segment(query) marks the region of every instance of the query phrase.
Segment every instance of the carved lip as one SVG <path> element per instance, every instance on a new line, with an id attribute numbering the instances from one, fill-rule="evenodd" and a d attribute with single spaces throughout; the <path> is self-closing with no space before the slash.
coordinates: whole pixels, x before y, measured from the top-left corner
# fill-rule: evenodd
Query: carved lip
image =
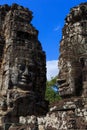
<path id="1" fill-rule="evenodd" d="M 20 78 L 20 82 L 23 82 L 27 84 L 27 83 L 31 82 L 31 79 L 29 77 L 23 76 Z"/>
<path id="2" fill-rule="evenodd" d="M 19 82 L 19 84 L 23 85 L 27 85 L 26 86 L 30 84 L 32 82 L 30 80 L 25 78 L 21 78 Z"/>
<path id="3" fill-rule="evenodd" d="M 19 81 L 19 86 L 27 88 L 25 87 L 32 87 L 32 82 L 27 83 L 29 82 Z"/>
<path id="4" fill-rule="evenodd" d="M 69 83 L 63 83 L 63 84 L 59 86 L 59 91 L 62 91 L 63 87 L 64 89 L 68 89 Z"/>
<path id="5" fill-rule="evenodd" d="M 69 87 L 65 87 L 64 89 L 62 88 L 59 89 L 59 92 L 61 92 L 69 89 Z"/>
<path id="6" fill-rule="evenodd" d="M 26 78 L 21 78 L 22 83 L 23 82 L 27 82 L 29 80 Z"/>

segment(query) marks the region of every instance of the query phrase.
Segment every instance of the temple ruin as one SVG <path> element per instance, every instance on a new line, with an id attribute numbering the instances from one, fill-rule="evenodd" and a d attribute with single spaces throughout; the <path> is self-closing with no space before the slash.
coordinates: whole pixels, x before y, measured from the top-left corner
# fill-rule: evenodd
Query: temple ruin
<path id="1" fill-rule="evenodd" d="M 45 100 L 46 80 L 46 57 L 45 53 L 42 49 L 41 44 L 38 39 L 38 32 L 33 26 L 30 22 L 31 22 L 32 18 L 32 12 L 28 9 L 13 3 L 12 7 L 7 5 L 0 6 L 0 65 L 0 130 L 87 130 L 87 2 L 72 8 L 69 13 L 65 19 L 65 24 L 62 31 L 63 32 L 61 41 L 60 42 L 60 53 L 58 65 L 59 67 L 59 72 L 57 81 L 59 89 L 59 93 L 62 98 L 61 100 L 53 104 L 48 112 L 48 101 Z"/>

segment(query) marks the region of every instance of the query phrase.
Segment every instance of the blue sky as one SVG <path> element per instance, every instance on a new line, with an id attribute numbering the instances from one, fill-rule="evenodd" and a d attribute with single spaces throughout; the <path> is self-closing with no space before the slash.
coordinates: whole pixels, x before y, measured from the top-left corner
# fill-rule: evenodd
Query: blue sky
<path id="1" fill-rule="evenodd" d="M 51 61 L 58 60 L 59 54 L 59 43 L 61 39 L 62 35 L 62 29 L 64 25 L 64 20 L 67 14 L 69 13 L 70 9 L 71 8 L 83 2 L 87 2 L 87 0 L 0 0 L 0 4 L 7 4 L 11 5 L 12 3 L 16 3 L 25 7 L 29 8 L 33 13 L 33 19 L 31 23 L 35 26 L 38 31 L 39 29 L 39 33 L 38 38 L 42 44 L 43 49 L 46 53 L 46 60 L 47 62 Z M 51 65 L 51 62 L 50 63 Z"/>

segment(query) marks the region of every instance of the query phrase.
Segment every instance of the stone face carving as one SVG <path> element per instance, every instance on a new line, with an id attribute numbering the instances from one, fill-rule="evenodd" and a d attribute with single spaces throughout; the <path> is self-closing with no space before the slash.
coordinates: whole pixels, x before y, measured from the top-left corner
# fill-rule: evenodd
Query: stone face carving
<path id="1" fill-rule="evenodd" d="M 48 110 L 48 102 L 43 98 L 45 98 L 46 80 L 46 58 L 45 53 L 42 49 L 41 44 L 38 40 L 38 31 L 34 28 L 30 22 L 32 19 L 32 12 L 25 8 L 16 4 L 14 4 L 11 6 L 6 5 L 0 6 L 0 31 L 1 29 L 0 38 L 0 67 L 0 110 L 1 108 L 0 115 L 0 120 L 1 124 L 6 123 L 12 123 L 18 122 L 20 116 L 37 115 L 41 115 L 45 114 Z"/>
<path id="2" fill-rule="evenodd" d="M 12 68 L 11 73 L 12 71 L 11 75 L 11 79 L 10 80 L 12 81 L 10 81 L 13 88 L 15 87 L 19 87 L 21 89 L 30 91 L 34 91 L 34 89 L 36 81 L 36 75 L 35 71 L 36 67 L 34 62 L 32 61 L 28 61 L 25 59 L 15 59 L 19 61 L 15 61 L 15 64 Z"/>
<path id="3" fill-rule="evenodd" d="M 65 25 L 63 29 L 63 35 L 62 39 L 60 43 L 60 49 L 59 66 L 59 71 L 58 80 L 59 88 L 59 92 L 62 97 L 69 97 L 73 95 L 76 96 L 81 95 L 83 86 L 84 78 L 85 76 L 86 78 L 86 70 L 84 73 L 84 70 L 86 67 L 85 63 L 87 55 L 87 43 L 86 45 L 87 38 L 86 33 L 87 35 L 87 21 L 86 23 L 87 17 L 87 13 L 86 15 L 87 9 L 87 3 L 83 3 L 78 6 L 71 9 L 70 14 L 66 17 L 66 21 Z M 83 59 L 85 60 L 82 60 Z M 86 82 L 86 79 L 85 80 Z"/>

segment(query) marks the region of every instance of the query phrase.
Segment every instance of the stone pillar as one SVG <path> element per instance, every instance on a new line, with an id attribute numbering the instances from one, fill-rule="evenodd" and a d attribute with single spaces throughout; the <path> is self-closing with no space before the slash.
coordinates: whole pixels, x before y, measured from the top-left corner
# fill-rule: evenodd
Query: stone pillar
<path id="1" fill-rule="evenodd" d="M 28 9 L 23 7 L 16 4 L 14 4 L 11 6 L 6 5 L 0 6 L 0 35 L 0 88 L 0 121 L 2 125 L 7 123 L 7 127 L 13 123 L 20 123 L 19 120 L 20 117 L 23 116 L 25 117 L 33 115 L 35 116 L 40 115 L 44 115 L 47 113 L 48 109 L 48 101 L 45 100 L 46 79 L 46 57 L 45 53 L 42 48 L 41 44 L 38 39 L 38 32 L 35 27 L 31 24 L 32 16 L 32 12 Z"/>
<path id="2" fill-rule="evenodd" d="M 70 14 L 68 14 L 65 20 L 65 24 L 63 30 L 63 34 L 62 39 L 60 43 L 60 49 L 59 66 L 59 73 L 58 77 L 59 91 L 60 95 L 63 97 L 77 96 L 82 95 L 83 83 L 83 77 L 87 76 L 86 75 L 86 72 L 84 74 L 84 70 L 85 68 L 85 72 L 86 71 L 85 67 L 83 70 L 83 65 L 81 64 L 86 64 L 81 62 L 82 60 L 80 59 L 85 59 L 86 56 L 87 58 L 87 43 L 86 45 L 87 37 L 86 35 L 87 31 L 87 24 L 86 19 L 87 21 L 86 13 L 87 3 L 85 3 L 71 9 Z"/>

